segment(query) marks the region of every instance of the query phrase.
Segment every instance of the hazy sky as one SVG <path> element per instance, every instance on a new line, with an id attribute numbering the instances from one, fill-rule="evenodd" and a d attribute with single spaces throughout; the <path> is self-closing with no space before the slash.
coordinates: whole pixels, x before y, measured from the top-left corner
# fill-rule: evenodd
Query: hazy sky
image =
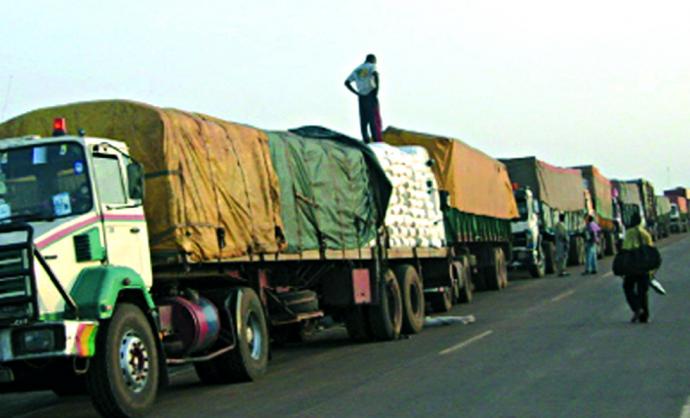
<path id="1" fill-rule="evenodd" d="M 378 55 L 382 86 L 380 96 L 384 125 L 455 136 L 495 157 L 534 155 L 555 165 L 595 164 L 610 178 L 648 177 L 660 188 L 690 183 L 690 1 L 461 1 L 323 1 L 298 0 L 278 1 L 66 1 L 8 0 L 0 17 L 0 121 L 39 107 L 84 100 L 119 98 L 201 112 L 263 128 L 284 129 L 306 124 L 319 124 L 359 137 L 356 98 L 342 86 L 347 75 L 370 51 Z"/>

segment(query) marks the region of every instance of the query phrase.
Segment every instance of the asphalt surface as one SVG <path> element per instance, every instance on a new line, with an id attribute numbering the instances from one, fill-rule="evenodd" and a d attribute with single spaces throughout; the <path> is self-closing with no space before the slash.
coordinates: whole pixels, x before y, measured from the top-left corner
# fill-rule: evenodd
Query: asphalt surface
<path id="1" fill-rule="evenodd" d="M 161 394 L 151 417 L 418 417 L 673 417 L 690 418 L 690 283 L 690 234 L 674 236 L 661 242 L 664 263 L 657 276 L 669 292 L 665 297 L 650 293 L 652 318 L 650 324 L 632 324 L 619 279 L 610 273 L 611 257 L 600 261 L 599 276 L 580 276 L 581 268 L 572 268 L 570 278 L 514 279 L 504 291 L 477 293 L 473 304 L 456 306 L 449 315 L 475 315 L 476 322 L 468 325 L 458 324 L 426 328 L 421 334 L 395 342 L 358 344 L 350 343 L 343 328 L 332 328 L 311 342 L 276 350 L 267 376 L 255 383 L 224 386 L 202 386 L 190 368 L 176 370 L 171 387 Z M 87 397 L 60 399 L 49 392 L 0 395 L 0 415 L 19 417 L 90 417 L 96 415 Z"/>

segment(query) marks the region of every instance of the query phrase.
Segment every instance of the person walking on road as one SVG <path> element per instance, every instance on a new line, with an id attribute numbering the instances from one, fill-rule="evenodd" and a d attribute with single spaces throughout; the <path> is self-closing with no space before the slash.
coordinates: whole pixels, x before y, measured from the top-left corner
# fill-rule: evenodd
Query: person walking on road
<path id="1" fill-rule="evenodd" d="M 363 141 L 367 143 L 371 142 L 371 137 L 376 142 L 382 142 L 382 125 L 378 97 L 378 93 L 380 85 L 379 75 L 376 66 L 377 61 L 375 55 L 369 53 L 366 57 L 365 62 L 357 67 L 345 81 L 346 88 L 358 96 L 359 108 L 360 125 Z M 353 81 L 356 85 L 356 90 L 352 85 Z"/>
<path id="2" fill-rule="evenodd" d="M 644 323 L 648 322 L 649 318 L 648 293 L 652 271 L 639 274 L 624 276 L 623 281 L 623 288 L 626 299 L 629 306 L 633 312 L 633 316 L 631 322 L 639 322 Z M 653 246 L 653 240 L 651 235 L 641 224 L 641 217 L 639 213 L 633 213 L 631 217 L 631 227 L 626 231 L 624 241 L 622 247 L 623 250 L 633 250 L 638 248 L 643 245 Z"/>
<path id="3" fill-rule="evenodd" d="M 586 259 L 584 275 L 597 273 L 597 247 L 599 240 L 599 233 L 601 229 L 595 221 L 593 215 L 587 215 L 584 232 L 585 238 L 585 243 Z"/>
<path id="4" fill-rule="evenodd" d="M 565 223 L 565 213 L 559 213 L 559 220 L 555 227 L 555 237 L 556 253 L 555 257 L 557 274 L 561 277 L 570 275 L 566 270 L 566 265 L 569 252 L 569 244 L 570 238 Z"/>

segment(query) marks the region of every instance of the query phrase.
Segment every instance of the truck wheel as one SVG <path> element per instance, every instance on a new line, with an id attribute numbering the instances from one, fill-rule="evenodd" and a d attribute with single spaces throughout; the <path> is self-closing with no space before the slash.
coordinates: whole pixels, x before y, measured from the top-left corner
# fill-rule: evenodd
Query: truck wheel
<path id="1" fill-rule="evenodd" d="M 451 291 L 447 290 L 441 292 L 435 292 L 428 295 L 428 299 L 429 305 L 432 311 L 436 313 L 444 313 L 450 311 L 452 308 L 453 304 Z"/>
<path id="2" fill-rule="evenodd" d="M 254 289 L 243 287 L 237 290 L 232 297 L 231 311 L 238 316 L 235 319 L 236 341 L 236 347 L 232 350 L 208 361 L 194 363 L 198 377 L 205 383 L 220 384 L 254 381 L 266 372 L 268 360 L 269 342 L 268 330 L 262 304 Z"/>
<path id="3" fill-rule="evenodd" d="M 468 263 L 464 262 L 461 266 L 460 271 L 461 276 L 460 279 L 463 285 L 460 291 L 460 295 L 459 300 L 460 303 L 471 303 L 473 298 L 473 286 L 471 276 L 471 268 Z"/>
<path id="4" fill-rule="evenodd" d="M 540 278 L 544 277 L 546 268 L 545 256 L 545 252 L 543 246 L 544 242 L 538 249 L 537 263 L 530 266 L 529 269 L 530 275 L 534 278 Z"/>
<path id="5" fill-rule="evenodd" d="M 351 307 L 346 311 L 344 321 L 349 337 L 354 341 L 363 342 L 373 340 L 373 335 L 366 307 L 360 305 L 356 305 Z"/>
<path id="6" fill-rule="evenodd" d="M 545 274 L 553 274 L 555 271 L 555 247 L 554 243 L 549 241 L 545 241 L 542 245 L 543 245 L 545 256 L 544 258 L 545 262 Z"/>
<path id="7" fill-rule="evenodd" d="M 425 302 L 422 282 L 413 266 L 408 264 L 395 267 L 395 273 L 401 293 L 402 301 L 402 332 L 406 334 L 417 334 L 423 329 L 425 314 Z"/>
<path id="8" fill-rule="evenodd" d="M 499 277 L 499 281 L 501 288 L 508 288 L 508 272 L 505 254 L 504 250 L 501 248 L 495 248 L 497 264 L 497 273 Z"/>
<path id="9" fill-rule="evenodd" d="M 490 265 L 483 267 L 483 280 L 485 285 L 488 290 L 499 290 L 507 286 L 507 268 L 503 251 L 501 248 L 493 248 L 490 261 Z"/>
<path id="10" fill-rule="evenodd" d="M 368 310 L 372 333 L 375 339 L 380 340 L 393 340 L 398 338 L 401 331 L 403 313 L 401 292 L 393 270 L 387 269 L 384 273 L 380 281 L 379 290 L 379 304 L 370 306 Z"/>
<path id="11" fill-rule="evenodd" d="M 144 314 L 137 306 L 127 303 L 118 304 L 111 319 L 103 324 L 97 334 L 97 355 L 91 359 L 90 368 L 86 375 L 88 389 L 94 406 L 103 416 L 114 417 L 142 416 L 153 404 L 157 394 L 160 374 L 157 348 L 151 327 Z"/>

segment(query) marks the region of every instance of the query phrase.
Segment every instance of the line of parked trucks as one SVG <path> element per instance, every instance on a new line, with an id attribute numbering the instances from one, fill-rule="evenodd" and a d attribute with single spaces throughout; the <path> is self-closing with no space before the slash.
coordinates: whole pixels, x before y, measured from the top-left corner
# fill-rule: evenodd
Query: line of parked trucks
<path id="1" fill-rule="evenodd" d="M 554 272 L 554 226 L 562 213 L 571 239 L 569 265 L 584 264 L 583 217 L 592 213 L 602 228 L 601 256 L 617 252 L 632 213 L 639 213 L 656 238 L 687 231 L 690 189 L 676 188 L 658 197 L 648 180 L 609 180 L 594 166 L 559 168 L 533 157 L 497 160 L 456 139 L 393 128 L 384 132 L 384 144 L 368 145 L 326 129 L 312 126 L 288 131 L 265 131 L 203 115 L 124 101 L 101 101 L 36 110 L 0 124 L 0 144 L 0 387 L 4 390 L 52 390 L 60 396 L 88 391 L 97 410 L 105 416 L 140 416 L 152 406 L 159 387 L 167 383 L 169 365 L 192 364 L 203 383 L 216 384 L 254 380 L 266 372 L 271 343 L 299 340 L 325 317 L 343 322 L 352 340 L 390 340 L 422 330 L 426 311 L 445 312 L 458 302 L 471 302 L 474 290 L 498 290 L 508 285 L 508 269 L 527 269 L 534 278 Z M 65 120 L 79 130 L 69 136 Z"/>

